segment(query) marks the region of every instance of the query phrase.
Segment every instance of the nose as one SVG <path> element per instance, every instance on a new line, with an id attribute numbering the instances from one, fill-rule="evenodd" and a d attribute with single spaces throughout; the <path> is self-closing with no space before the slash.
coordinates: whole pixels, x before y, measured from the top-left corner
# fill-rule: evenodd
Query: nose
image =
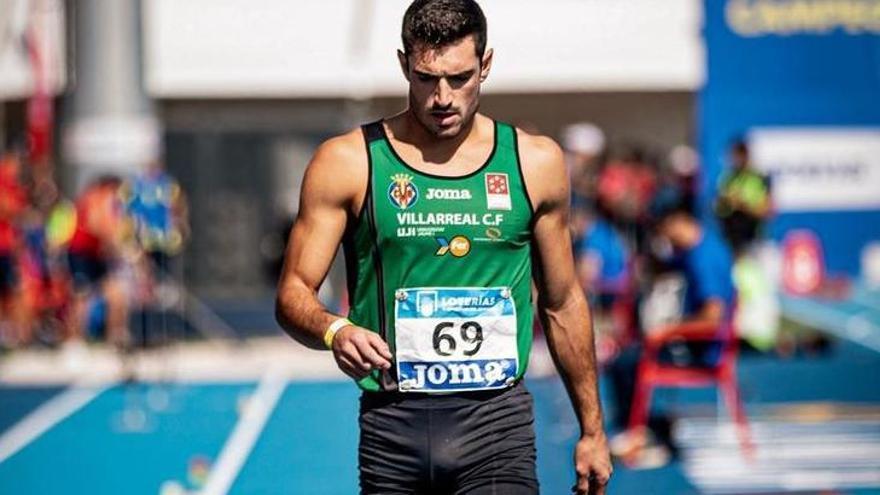
<path id="1" fill-rule="evenodd" d="M 434 90 L 434 106 L 436 107 L 445 108 L 451 106 L 452 102 L 452 90 L 446 78 L 440 78 Z"/>

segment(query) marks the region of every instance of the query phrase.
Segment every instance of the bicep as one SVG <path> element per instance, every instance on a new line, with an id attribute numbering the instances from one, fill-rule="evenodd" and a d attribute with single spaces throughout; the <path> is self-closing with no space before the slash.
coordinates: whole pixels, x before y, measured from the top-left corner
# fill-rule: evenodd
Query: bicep
<path id="1" fill-rule="evenodd" d="M 547 138 L 528 136 L 521 133 L 520 148 L 524 178 L 534 203 L 535 216 L 532 223 L 534 276 L 539 293 L 539 305 L 545 309 L 557 309 L 565 305 L 573 294 L 582 294 L 575 270 L 569 224 L 570 183 L 562 152 L 558 145 Z"/>
<path id="2" fill-rule="evenodd" d="M 291 278 L 295 278 L 301 281 L 314 290 L 320 286 L 336 254 L 337 247 L 344 233 L 346 218 L 345 209 L 339 210 L 328 205 L 312 205 L 304 209 L 301 209 L 289 236 L 285 259 L 285 266 L 282 275 L 282 285 Z"/>
<path id="3" fill-rule="evenodd" d="M 348 194 L 348 188 L 344 182 L 334 171 L 334 167 L 322 162 L 317 155 L 307 169 L 304 179 L 301 193 L 299 211 L 288 240 L 285 257 L 285 261 L 280 283 L 282 289 L 289 284 L 299 282 L 304 284 L 313 290 L 317 290 L 329 270 L 345 231 L 351 199 Z"/>

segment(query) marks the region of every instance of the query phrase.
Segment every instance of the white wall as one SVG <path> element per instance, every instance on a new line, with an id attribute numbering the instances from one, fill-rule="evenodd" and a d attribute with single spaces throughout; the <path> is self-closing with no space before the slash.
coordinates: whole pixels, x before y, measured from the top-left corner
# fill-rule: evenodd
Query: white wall
<path id="1" fill-rule="evenodd" d="M 400 94 L 405 90 L 394 55 L 399 43 L 400 22 L 408 0 L 186 0 L 148 0 L 144 5 L 147 86 L 154 96 L 176 98 L 199 97 L 365 97 Z M 688 0 L 482 0 L 489 23 L 489 45 L 496 50 L 495 69 L 485 90 L 498 93 L 621 90 L 668 90 L 693 91 L 703 83 L 703 56 L 700 1 Z"/>
<path id="2" fill-rule="evenodd" d="M 53 93 L 60 93 L 65 81 L 64 4 L 62 0 L 0 0 L 0 100 L 22 99 L 32 94 L 34 87 L 34 79 L 30 59 L 23 40 L 26 30 L 32 29 L 43 57 L 48 76 L 47 81 L 48 89 Z"/>

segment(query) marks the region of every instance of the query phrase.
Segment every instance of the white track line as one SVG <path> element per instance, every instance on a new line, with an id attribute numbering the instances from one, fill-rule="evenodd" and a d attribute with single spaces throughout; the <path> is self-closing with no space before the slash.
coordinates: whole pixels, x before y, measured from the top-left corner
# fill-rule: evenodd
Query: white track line
<path id="1" fill-rule="evenodd" d="M 81 386 L 74 385 L 46 402 L 17 423 L 0 437 L 0 463 L 4 462 L 44 433 L 83 407 L 111 386 L 110 385 L 96 386 Z"/>
<path id="2" fill-rule="evenodd" d="M 270 369 L 263 376 L 256 390 L 247 403 L 235 428 L 225 444 L 217 461 L 212 468 L 201 495 L 224 495 L 228 492 L 244 464 L 278 402 L 287 384 L 287 380 L 282 372 L 277 369 Z"/>

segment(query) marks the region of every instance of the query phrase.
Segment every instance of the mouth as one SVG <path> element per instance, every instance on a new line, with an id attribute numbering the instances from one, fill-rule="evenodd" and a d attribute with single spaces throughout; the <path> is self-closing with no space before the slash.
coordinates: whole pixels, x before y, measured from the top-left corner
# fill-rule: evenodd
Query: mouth
<path id="1" fill-rule="evenodd" d="M 431 114 L 432 117 L 437 124 L 441 126 L 447 126 L 452 124 L 453 120 L 457 115 L 457 112 L 451 111 L 432 111 Z"/>

